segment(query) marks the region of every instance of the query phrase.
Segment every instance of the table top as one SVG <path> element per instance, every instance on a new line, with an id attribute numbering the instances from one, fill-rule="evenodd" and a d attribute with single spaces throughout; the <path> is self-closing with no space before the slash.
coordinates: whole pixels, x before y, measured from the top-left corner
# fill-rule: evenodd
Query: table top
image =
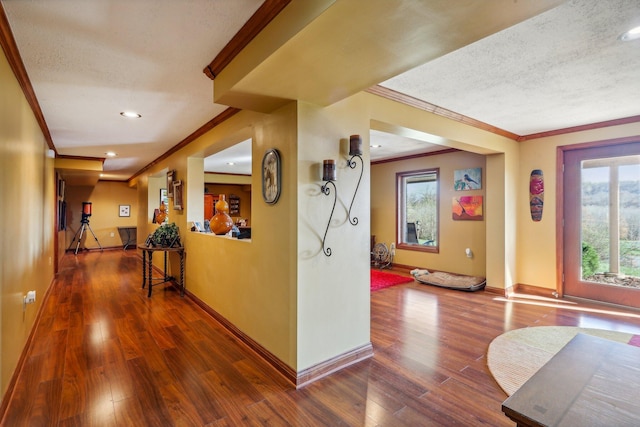
<path id="1" fill-rule="evenodd" d="M 142 250 L 151 251 L 159 251 L 176 252 L 180 252 L 184 251 L 184 247 L 183 246 L 179 247 L 172 247 L 152 246 L 148 246 L 145 244 L 138 244 L 138 248 Z"/>
<path id="2" fill-rule="evenodd" d="M 640 405 L 637 399 L 640 394 L 640 348 L 584 334 L 578 334 L 518 390 L 503 403 L 502 408 L 503 412 L 520 426 L 640 426 Z"/>

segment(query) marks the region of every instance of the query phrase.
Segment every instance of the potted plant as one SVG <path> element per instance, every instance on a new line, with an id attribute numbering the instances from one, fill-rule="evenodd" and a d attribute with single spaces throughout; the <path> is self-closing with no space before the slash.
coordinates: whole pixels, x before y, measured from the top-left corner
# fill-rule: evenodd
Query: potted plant
<path id="1" fill-rule="evenodd" d="M 156 229 L 152 236 L 152 242 L 153 246 L 168 247 L 180 247 L 179 230 L 175 223 L 170 223 L 168 224 L 164 224 Z"/>

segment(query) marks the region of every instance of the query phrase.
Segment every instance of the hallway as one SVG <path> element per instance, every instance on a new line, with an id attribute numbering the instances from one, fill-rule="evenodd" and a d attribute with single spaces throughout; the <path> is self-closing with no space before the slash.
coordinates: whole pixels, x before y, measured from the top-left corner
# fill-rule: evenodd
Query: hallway
<path id="1" fill-rule="evenodd" d="M 634 312 L 607 313 L 563 308 L 556 304 L 539 305 L 534 300 L 504 301 L 493 294 L 457 292 L 410 283 L 371 293 L 373 358 L 320 380 L 297 391 L 279 373 L 232 336 L 187 297 L 181 299 L 176 289 L 157 287 L 150 299 L 141 287 L 141 260 L 136 251 L 117 250 L 65 255 L 38 324 L 33 343 L 3 421 L 4 426 L 226 426 L 249 425 L 303 426 L 372 425 L 390 426 L 455 425 L 512 426 L 500 409 L 506 395 L 497 385 L 486 368 L 486 348 L 493 338 L 507 330 L 529 326 L 566 325 L 640 332 L 640 313 Z"/>

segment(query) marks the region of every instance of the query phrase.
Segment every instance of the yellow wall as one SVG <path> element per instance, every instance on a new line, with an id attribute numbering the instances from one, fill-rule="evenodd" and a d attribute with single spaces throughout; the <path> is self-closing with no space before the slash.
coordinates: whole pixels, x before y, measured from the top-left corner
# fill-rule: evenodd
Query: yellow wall
<path id="1" fill-rule="evenodd" d="M 204 173 L 200 173 L 198 178 L 186 170 L 189 159 L 202 158 L 249 138 L 253 138 L 252 155 L 253 159 L 260 159 L 268 148 L 277 148 L 283 157 L 283 177 L 284 187 L 278 204 L 268 205 L 263 202 L 260 191 L 252 191 L 252 241 L 231 240 L 224 237 L 189 232 L 189 211 L 175 212 L 170 200 L 170 218 L 180 229 L 186 252 L 186 285 L 187 289 L 291 367 L 296 368 L 295 319 L 296 290 L 295 285 L 295 222 L 288 220 L 296 216 L 295 179 L 290 178 L 296 171 L 295 155 L 296 137 L 296 105 L 292 104 L 269 116 L 243 111 L 152 168 L 147 175 L 135 179 L 140 200 L 147 200 L 148 178 L 175 169 L 177 178 L 184 182 L 187 211 L 193 203 L 188 198 L 195 195 L 202 199 L 204 184 Z M 252 188 L 260 188 L 261 161 L 253 161 Z M 172 272 L 176 267 L 175 260 L 171 261 Z M 193 205 L 202 209 L 202 202 Z M 148 226 L 149 233 L 155 227 Z"/>
<path id="2" fill-rule="evenodd" d="M 371 202 L 369 152 L 369 129 L 417 133 L 427 140 L 449 147 L 469 150 L 482 156 L 460 154 L 444 166 L 443 177 L 451 189 L 453 168 L 492 165 L 489 177 L 503 181 L 517 169 L 517 143 L 506 138 L 366 93 L 362 93 L 325 108 L 295 101 L 268 115 L 242 111 L 176 153 L 151 168 L 147 174 L 136 179 L 139 201 L 146 200 L 148 182 L 172 169 L 185 185 L 186 211 L 170 211 L 174 222 L 181 228 L 186 251 L 186 288 L 285 363 L 300 371 L 369 343 L 369 247 L 371 231 Z M 200 200 L 204 183 L 204 173 L 192 173 L 198 160 L 248 138 L 252 139 L 253 168 L 252 173 L 252 241 L 237 241 L 221 237 L 188 232 L 189 218 L 197 217 L 189 209 L 202 210 L 202 204 L 188 198 Z M 515 261 L 507 256 L 515 252 L 515 217 L 509 216 L 516 204 L 510 193 L 516 185 L 493 185 L 488 181 L 483 192 L 486 198 L 485 226 L 494 228 L 495 245 L 484 244 L 484 229 L 477 223 L 449 224 L 469 239 L 463 243 L 444 243 L 444 255 L 438 269 L 479 274 L 486 268 L 488 281 L 496 287 L 510 286 L 514 279 Z M 276 205 L 268 205 L 261 199 L 261 157 L 270 148 L 279 149 L 282 160 L 282 194 Z M 362 134 L 364 150 L 364 176 L 354 204 L 353 215 L 360 219 L 356 227 L 347 222 L 347 211 L 356 186 L 358 174 L 347 167 L 348 139 L 351 134 Z M 324 159 L 336 159 L 338 172 L 336 210 L 327 232 L 326 246 L 333 251 L 330 257 L 322 253 L 322 240 L 328 222 L 334 194 L 321 194 L 321 164 Z M 470 245 L 477 254 L 471 261 L 464 257 L 464 249 Z M 453 267 L 458 264 L 457 253 L 469 266 L 462 270 Z M 450 208 L 443 202 L 441 209 L 448 214 Z M 170 264 L 172 272 L 177 266 L 174 259 Z M 443 221 L 449 222 L 450 215 L 443 214 Z M 496 252 L 500 258 L 489 261 Z"/>
<path id="3" fill-rule="evenodd" d="M 82 202 L 92 202 L 92 215 L 89 219 L 90 230 L 86 228 L 79 248 L 98 248 L 98 244 L 91 233 L 91 229 L 103 248 L 122 246 L 122 241 L 118 232 L 118 227 L 131 226 L 137 226 L 136 221 L 139 211 L 138 207 L 137 190 L 129 187 L 126 182 L 99 181 L 95 187 L 85 186 L 70 186 L 66 187 L 67 217 L 66 248 L 76 249 L 77 239 L 72 242 L 81 226 Z M 119 217 L 119 205 L 130 205 L 130 217 Z"/>
<path id="4" fill-rule="evenodd" d="M 557 190 L 558 178 L 556 172 L 557 147 L 583 143 L 595 142 L 637 136 L 640 141 L 640 123 L 631 124 L 542 138 L 520 143 L 521 159 L 517 177 L 521 194 L 518 204 L 518 240 L 517 253 L 518 283 L 533 285 L 550 289 L 549 294 L 558 287 L 556 260 L 558 256 L 556 248 L 557 204 Z M 543 216 L 541 222 L 533 222 L 530 217 L 529 209 L 528 190 L 530 172 L 534 169 L 541 169 L 544 174 L 545 191 Z M 576 221 L 572 218 L 565 218 L 565 221 Z"/>
<path id="5" fill-rule="evenodd" d="M 439 221 L 439 254 L 397 249 L 393 263 L 407 266 L 480 276 L 485 276 L 486 252 L 485 221 L 453 221 L 452 216 L 452 198 L 464 195 L 483 196 L 486 185 L 486 168 L 484 156 L 465 152 L 452 153 L 422 157 L 401 161 L 376 164 L 371 167 L 371 233 L 376 236 L 376 242 L 381 242 L 389 246 L 392 242 L 396 242 L 396 173 L 439 167 L 440 190 Z M 483 168 L 483 189 L 470 191 L 454 191 L 454 169 Z M 470 248 L 474 254 L 473 258 L 468 258 L 465 253 L 465 248 Z"/>
<path id="6" fill-rule="evenodd" d="M 516 283 L 516 268 L 515 264 L 516 244 L 516 220 L 515 213 L 518 191 L 516 177 L 519 165 L 519 147 L 517 142 L 495 134 L 415 108 L 367 93 L 362 93 L 355 96 L 365 99 L 365 104 L 371 121 L 371 128 L 383 131 L 392 132 L 440 145 L 486 156 L 485 219 L 486 235 L 492 237 L 486 241 L 485 252 L 487 286 L 495 288 L 508 288 Z M 441 235 L 441 240 L 447 238 Z"/>
<path id="7" fill-rule="evenodd" d="M 153 177 L 147 176 L 141 177 L 136 181 L 137 197 L 137 203 L 140 208 L 137 212 L 137 216 L 136 220 L 137 226 L 137 237 L 138 243 L 144 243 L 149 235 L 157 228 L 157 225 L 152 223 L 154 209 L 159 208 L 160 198 L 160 188 L 166 188 L 166 174 L 162 177 Z M 171 216 L 171 212 L 169 212 L 169 221 L 173 221 L 175 218 Z"/>
<path id="8" fill-rule="evenodd" d="M 0 55 L 0 151 L 0 199 L 3 201 L 0 257 L 0 382 L 3 396 L 14 372 L 19 358 L 33 326 L 34 320 L 53 277 L 54 240 L 55 228 L 55 175 L 52 158 L 47 157 L 48 148 L 30 107 L 24 98 L 23 93 L 8 64 L 4 55 Z M 30 290 L 36 290 L 36 303 L 28 305 L 23 312 L 23 296 Z"/>
<path id="9" fill-rule="evenodd" d="M 289 185 L 297 194 L 297 277 L 297 331 L 298 359 L 303 368 L 328 360 L 344 352 L 369 344 L 370 340 L 370 275 L 369 271 L 370 201 L 369 183 L 370 179 L 368 131 L 369 119 L 366 106 L 360 97 L 352 97 L 326 108 L 303 103 L 299 104 L 298 121 L 297 174 Z M 360 134 L 363 140 L 364 173 L 351 214 L 359 219 L 355 227 L 347 220 L 347 212 L 357 185 L 359 172 L 348 167 L 348 141 L 351 134 Z M 336 194 L 330 185 L 330 195 L 321 194 L 322 163 L 324 159 L 336 160 Z M 327 229 L 325 248 L 331 249 L 331 257 L 322 253 L 322 239 Z M 327 226 L 335 193 L 337 202 L 331 223 Z"/>
<path id="10" fill-rule="evenodd" d="M 325 109 L 293 102 L 269 115 L 242 111 L 150 170 L 149 175 L 136 179 L 139 193 L 146 195 L 145 179 L 173 168 L 178 178 L 185 180 L 187 195 L 201 197 L 204 180 L 186 170 L 188 163 L 251 137 L 253 162 L 252 171 L 251 214 L 252 236 L 250 241 L 231 240 L 224 237 L 182 231 L 186 253 L 186 285 L 187 289 L 292 368 L 301 370 L 369 343 L 369 218 L 368 163 L 354 210 L 361 220 L 357 228 L 346 222 L 346 210 L 357 181 L 357 174 L 346 167 L 345 143 L 352 132 L 368 135 L 369 119 L 356 98 Z M 332 199 L 320 193 L 321 182 L 320 165 L 325 158 L 335 158 L 339 164 L 339 201 L 327 240 L 336 252 L 329 258 L 322 253 L 322 237 L 328 220 Z M 261 200 L 261 160 L 265 152 L 272 148 L 279 150 L 282 161 L 282 192 L 277 204 L 270 205 Z M 187 230 L 189 211 L 173 216 L 181 230 Z M 186 200 L 187 210 L 193 204 Z"/>
<path id="11" fill-rule="evenodd" d="M 252 181 L 252 175 L 234 175 L 213 173 L 209 172 L 205 172 L 204 177 L 205 187 L 208 187 L 209 183 L 214 183 L 222 184 L 220 183 L 243 185 L 251 185 Z"/>
<path id="12" fill-rule="evenodd" d="M 640 140 L 640 124 L 635 123 L 537 139 L 519 143 L 410 107 L 393 103 L 380 98 L 370 100 L 372 127 L 381 130 L 405 133 L 409 130 L 418 132 L 419 136 L 430 142 L 485 155 L 486 166 L 482 173 L 485 184 L 485 271 L 489 286 L 497 288 L 508 288 L 517 284 L 525 284 L 549 289 L 549 294 L 559 288 L 557 269 L 556 231 L 557 189 L 556 165 L 557 147 L 637 136 Z M 529 178 L 532 169 L 542 169 L 545 177 L 545 203 L 543 219 L 539 222 L 533 222 L 530 217 L 529 204 Z M 378 184 L 375 172 L 379 166 L 373 166 L 372 171 L 372 234 L 377 234 L 379 227 L 376 212 L 375 192 Z M 394 236 L 384 234 L 376 240 L 390 242 Z M 402 254 L 399 250 L 395 261 L 404 265 Z M 455 268 L 442 270 L 463 272 L 454 263 Z M 451 265 L 452 261 L 446 260 L 445 264 Z M 441 240 L 446 239 L 441 233 Z"/>

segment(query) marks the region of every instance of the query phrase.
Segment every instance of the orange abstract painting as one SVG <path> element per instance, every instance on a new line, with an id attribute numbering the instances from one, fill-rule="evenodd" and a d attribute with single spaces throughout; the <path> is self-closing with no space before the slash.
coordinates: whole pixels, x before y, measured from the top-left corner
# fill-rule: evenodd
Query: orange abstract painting
<path id="1" fill-rule="evenodd" d="M 452 203 L 452 216 L 454 220 L 483 220 L 483 196 L 461 196 L 459 197 L 454 197 Z"/>

